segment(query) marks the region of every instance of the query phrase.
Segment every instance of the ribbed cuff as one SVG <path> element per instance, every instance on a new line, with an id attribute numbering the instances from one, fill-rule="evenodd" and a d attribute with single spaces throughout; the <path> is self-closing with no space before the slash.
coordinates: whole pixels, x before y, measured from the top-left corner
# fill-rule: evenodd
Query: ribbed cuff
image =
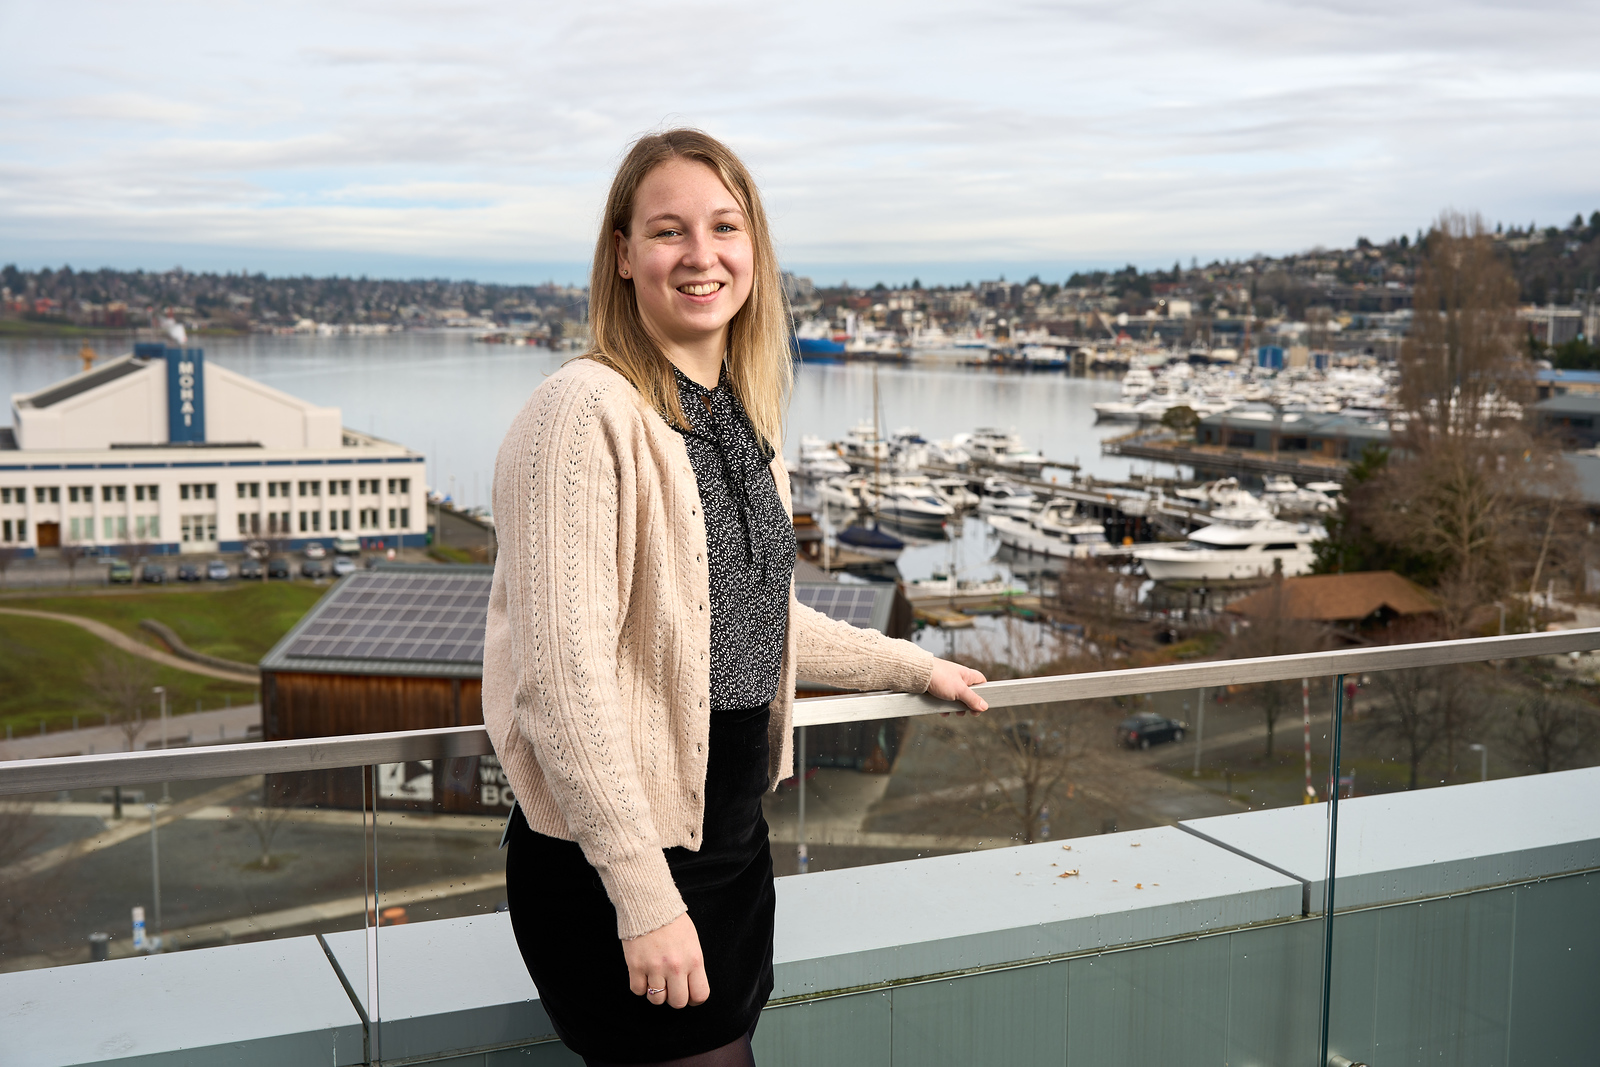
<path id="1" fill-rule="evenodd" d="M 635 856 L 597 868 L 608 895 L 616 910 L 619 939 L 628 940 L 660 928 L 687 911 L 661 848 L 648 848 Z"/>
<path id="2" fill-rule="evenodd" d="M 897 667 L 893 688 L 906 693 L 919 694 L 926 693 L 930 683 L 932 671 L 937 658 L 933 654 L 909 641 L 902 640 L 897 642 L 906 653 L 904 662 Z"/>

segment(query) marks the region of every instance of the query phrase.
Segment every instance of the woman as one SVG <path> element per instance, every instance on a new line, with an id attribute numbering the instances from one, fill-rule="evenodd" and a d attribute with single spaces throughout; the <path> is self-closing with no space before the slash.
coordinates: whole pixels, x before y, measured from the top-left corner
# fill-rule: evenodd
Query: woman
<path id="1" fill-rule="evenodd" d="M 768 226 L 755 185 L 732 151 L 698 130 L 674 130 L 637 141 L 622 163 L 608 197 L 591 278 L 592 349 L 547 379 L 519 413 L 499 453 L 494 490 L 500 548 L 488 616 L 483 696 L 486 725 L 518 801 L 508 829 L 507 889 L 517 942 L 558 1035 L 589 1063 L 751 1064 L 750 1036 L 772 986 L 773 885 L 761 794 L 793 771 L 791 709 L 796 674 L 843 686 L 933 693 L 981 712 L 980 673 L 937 659 L 913 645 L 828 619 L 794 600 L 795 547 L 786 470 L 776 454 L 792 372 L 786 312 Z"/>

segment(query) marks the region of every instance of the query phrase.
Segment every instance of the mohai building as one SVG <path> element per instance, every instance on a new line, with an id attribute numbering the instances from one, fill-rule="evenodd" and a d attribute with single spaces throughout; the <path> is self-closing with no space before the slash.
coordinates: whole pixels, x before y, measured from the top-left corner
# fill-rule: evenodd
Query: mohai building
<path id="1" fill-rule="evenodd" d="M 342 427 L 340 409 L 311 404 L 205 360 L 203 350 L 155 344 L 137 344 L 133 351 L 34 393 L 12 396 L 13 426 L 0 429 L 0 549 L 27 556 L 73 546 L 101 554 L 197 554 L 241 552 L 252 541 L 266 541 L 276 550 L 296 550 L 315 540 L 357 537 L 367 549 L 415 547 L 427 544 L 425 457 L 397 444 Z"/>

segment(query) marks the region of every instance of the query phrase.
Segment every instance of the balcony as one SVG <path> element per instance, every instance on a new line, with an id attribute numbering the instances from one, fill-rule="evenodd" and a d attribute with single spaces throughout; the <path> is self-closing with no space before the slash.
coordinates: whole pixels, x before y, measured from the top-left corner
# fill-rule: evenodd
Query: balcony
<path id="1" fill-rule="evenodd" d="M 1600 949 L 1600 767 L 1518 774 L 1502 760 L 1493 779 L 1353 796 L 1327 783 L 1372 776 L 1371 752 L 1405 755 L 1377 725 L 1410 705 L 1441 707 L 1445 690 L 1467 678 L 1486 701 L 1485 719 L 1530 713 L 1516 671 L 1553 672 L 1600 645 L 1600 630 L 1545 634 L 993 683 L 986 691 L 994 709 L 1030 708 L 1024 751 L 1041 746 L 1048 714 L 1088 712 L 1097 702 L 1159 708 L 1183 698 L 1199 709 L 1229 686 L 1242 702 L 1255 687 L 1289 685 L 1294 739 L 1313 754 L 1317 803 L 1302 803 L 1270 778 L 1214 792 L 1228 813 L 1163 819 L 1128 801 L 1113 831 L 986 848 L 1003 833 L 900 834 L 940 854 L 835 868 L 778 879 L 777 986 L 755 1037 L 760 1064 L 1588 1063 L 1600 1041 L 1595 995 Z M 0 880 L 50 901 L 0 961 L 6 1065 L 287 1063 L 577 1064 L 555 1038 L 517 953 L 494 879 L 498 825 L 477 817 L 382 806 L 394 765 L 447 760 L 441 782 L 489 751 L 480 728 L 0 763 L 0 795 L 24 800 L 12 822 L 46 833 L 0 868 Z M 132 953 L 119 926 L 106 962 L 65 962 L 113 906 L 152 905 L 157 871 L 167 900 L 164 953 Z M 958 725 L 927 698 L 865 694 L 802 701 L 802 726 L 909 716 L 925 727 Z M 360 809 L 271 789 L 310 769 L 366 768 Z M 130 803 L 119 826 L 97 798 L 102 788 L 158 790 L 166 779 L 175 802 L 151 809 Z M 802 836 L 782 797 L 770 813 L 777 840 Z M 1346 680 L 1362 678 L 1364 712 L 1349 719 Z M 1170 749 L 1184 783 L 1193 736 Z M 998 770 L 965 801 L 1009 788 Z M 281 853 L 281 867 L 248 865 L 257 850 Z M 812 782 L 812 816 L 828 798 Z"/>

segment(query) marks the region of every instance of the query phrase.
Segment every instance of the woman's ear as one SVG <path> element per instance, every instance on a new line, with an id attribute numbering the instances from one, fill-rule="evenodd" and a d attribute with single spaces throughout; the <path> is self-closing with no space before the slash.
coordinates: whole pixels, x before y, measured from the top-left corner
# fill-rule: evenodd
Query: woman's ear
<path id="1" fill-rule="evenodd" d="M 631 267 L 628 260 L 627 249 L 627 238 L 619 228 L 618 230 L 614 230 L 614 244 L 616 255 L 616 264 L 619 274 L 624 278 L 631 278 Z"/>

